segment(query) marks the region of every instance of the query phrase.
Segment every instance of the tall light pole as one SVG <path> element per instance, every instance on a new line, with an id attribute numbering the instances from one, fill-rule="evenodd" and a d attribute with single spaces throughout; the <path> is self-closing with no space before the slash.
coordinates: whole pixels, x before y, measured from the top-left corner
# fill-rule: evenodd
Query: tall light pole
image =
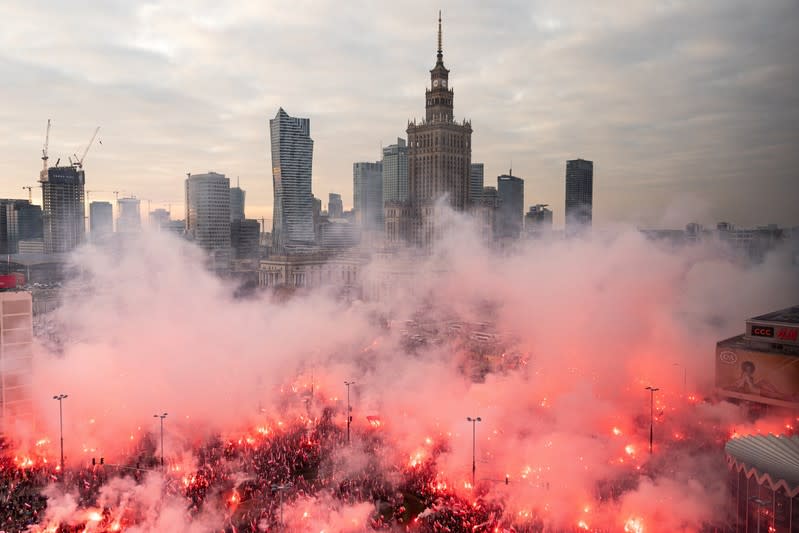
<path id="1" fill-rule="evenodd" d="M 282 529 L 283 523 L 283 493 L 292 487 L 292 482 L 288 482 L 283 484 L 272 484 L 271 488 L 273 492 L 279 492 L 280 501 L 279 505 L 280 509 L 280 523 Z"/>
<path id="2" fill-rule="evenodd" d="M 653 431 L 654 397 L 654 393 L 661 389 L 650 386 L 645 387 L 645 389 L 650 391 L 650 425 L 649 448 L 649 453 L 652 454 L 653 450 Z"/>
<path id="3" fill-rule="evenodd" d="M 164 432 L 163 428 L 164 420 L 167 416 L 166 411 L 162 414 L 154 414 L 153 417 L 156 418 L 160 418 L 160 433 L 161 455 L 161 465 L 163 471 L 165 465 L 164 456 Z"/>
<path id="4" fill-rule="evenodd" d="M 687 391 L 687 366 L 683 365 L 679 363 L 673 363 L 673 366 L 677 366 L 678 367 L 682 366 L 683 368 L 683 378 L 684 376 L 683 385 L 683 395 L 685 395 Z"/>
<path id="5" fill-rule="evenodd" d="M 350 395 L 350 386 L 356 383 L 353 381 L 345 381 L 344 383 L 347 388 L 347 444 L 350 444 L 350 430 L 352 418 L 351 414 Z"/>
<path id="6" fill-rule="evenodd" d="M 59 410 L 60 432 L 60 464 L 62 479 L 64 475 L 64 450 L 63 427 L 63 418 L 62 401 L 69 396 L 66 394 L 59 394 L 54 396 L 53 395 L 53 399 L 59 401 Z"/>
<path id="7" fill-rule="evenodd" d="M 471 417 L 467 417 L 467 421 L 473 423 L 473 450 L 472 473 L 472 488 L 476 487 L 475 486 L 476 462 L 476 423 L 481 421 L 481 417 L 477 417 L 473 418 Z"/>

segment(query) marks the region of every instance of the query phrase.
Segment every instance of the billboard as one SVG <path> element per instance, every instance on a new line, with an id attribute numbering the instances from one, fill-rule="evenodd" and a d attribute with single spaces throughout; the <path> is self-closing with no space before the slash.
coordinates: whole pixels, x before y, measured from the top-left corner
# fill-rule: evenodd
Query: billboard
<path id="1" fill-rule="evenodd" d="M 799 408 L 799 356 L 764 352 L 752 350 L 737 344 L 725 345 L 721 343 L 716 347 L 716 386 L 721 394 L 730 397 L 761 403 L 793 408 Z"/>
<path id="2" fill-rule="evenodd" d="M 780 344 L 799 345 L 799 326 L 797 323 L 799 316 L 796 312 L 790 313 L 784 311 L 765 316 L 775 315 L 779 320 L 767 320 L 762 317 L 754 318 L 747 321 L 746 326 L 746 330 L 747 336 L 755 340 L 761 341 L 765 340 Z"/>

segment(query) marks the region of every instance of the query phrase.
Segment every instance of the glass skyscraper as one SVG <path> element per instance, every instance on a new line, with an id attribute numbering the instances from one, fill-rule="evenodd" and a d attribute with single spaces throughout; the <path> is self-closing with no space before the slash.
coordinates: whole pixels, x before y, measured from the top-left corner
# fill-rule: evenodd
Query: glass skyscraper
<path id="1" fill-rule="evenodd" d="M 565 214 L 565 224 L 567 232 L 577 230 L 581 227 L 590 227 L 592 223 L 593 174 L 593 161 L 577 159 L 567 161 L 566 169 Z"/>
<path id="2" fill-rule="evenodd" d="M 510 175 L 502 175 L 497 178 L 497 187 L 499 202 L 500 202 L 495 233 L 497 237 L 502 238 L 519 239 L 523 225 L 524 209 L 524 182 L 521 178 Z"/>
<path id="3" fill-rule="evenodd" d="M 204 249 L 208 251 L 212 260 L 214 269 L 226 269 L 231 256 L 230 188 L 228 179 L 225 175 L 212 172 L 204 174 L 189 175 L 185 181 L 186 207 L 186 233 L 189 238 Z"/>
<path id="4" fill-rule="evenodd" d="M 240 221 L 245 219 L 245 191 L 238 186 L 230 188 L 230 217 L 231 221 Z"/>
<path id="5" fill-rule="evenodd" d="M 312 167 L 313 141 L 310 137 L 310 120 L 306 118 L 297 118 L 289 116 L 281 107 L 274 119 L 270 120 L 271 148 L 274 197 L 273 224 L 273 252 L 282 253 L 298 248 L 306 248 L 313 245 L 315 240 L 314 230 L 312 184 Z"/>
<path id="6" fill-rule="evenodd" d="M 356 220 L 364 231 L 382 231 L 384 226 L 383 219 L 383 163 L 379 162 L 357 162 L 353 164 L 354 198 L 354 204 Z"/>
<path id="7" fill-rule="evenodd" d="M 397 138 L 397 143 L 383 148 L 382 172 L 383 186 L 383 203 L 390 202 L 405 202 L 408 198 L 408 148 L 405 140 L 401 138 Z"/>
<path id="8" fill-rule="evenodd" d="M 478 206 L 481 202 L 484 183 L 484 163 L 471 163 L 470 168 L 470 201 L 473 206 Z"/>

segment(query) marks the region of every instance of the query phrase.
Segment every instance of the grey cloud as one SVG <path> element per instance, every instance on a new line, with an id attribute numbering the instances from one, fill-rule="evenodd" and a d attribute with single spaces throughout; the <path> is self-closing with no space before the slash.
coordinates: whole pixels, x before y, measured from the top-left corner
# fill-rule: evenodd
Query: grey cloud
<path id="1" fill-rule="evenodd" d="M 339 191 L 351 202 L 351 162 L 379 158 L 379 144 L 403 136 L 407 119 L 423 116 L 424 90 L 435 54 L 435 10 L 422 1 L 397 4 L 312 2 L 285 4 L 194 2 L 112 3 L 97 9 L 54 2 L 16 2 L 0 5 L 0 16 L 15 23 L 0 39 L 0 76 L 15 83 L 0 85 L 0 98 L 15 105 L 0 111 L 3 156 L 0 171 L 8 177 L 5 195 L 13 195 L 36 174 L 43 126 L 48 116 L 56 118 L 60 142 L 78 147 L 97 122 L 110 142 L 95 154 L 86 174 L 96 189 L 124 188 L 139 194 L 179 200 L 183 173 L 213 169 L 242 177 L 250 205 L 272 206 L 267 122 L 281 104 L 292 114 L 311 117 L 315 149 L 315 194 Z M 514 171 L 527 180 L 527 203 L 548 202 L 562 212 L 564 160 L 578 155 L 596 160 L 597 221 L 653 222 L 686 194 L 700 195 L 709 209 L 705 223 L 721 217 L 742 224 L 799 224 L 793 199 L 799 197 L 798 156 L 794 155 L 799 121 L 798 73 L 793 54 L 799 47 L 796 26 L 799 9 L 793 0 L 773 0 L 757 3 L 712 1 L 704 2 L 476 2 L 444 4 L 444 52 L 455 92 L 456 116 L 471 119 L 475 130 L 473 160 L 486 162 L 487 181 L 506 170 L 512 158 Z M 41 38 L 41 17 L 51 21 Z"/>

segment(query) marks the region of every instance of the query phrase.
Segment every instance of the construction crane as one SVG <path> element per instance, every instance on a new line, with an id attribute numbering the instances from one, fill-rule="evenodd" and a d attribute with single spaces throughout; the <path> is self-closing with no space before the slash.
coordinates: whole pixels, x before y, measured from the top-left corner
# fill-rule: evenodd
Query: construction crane
<path id="1" fill-rule="evenodd" d="M 48 167 L 48 156 L 49 140 L 49 136 L 51 125 L 51 121 L 52 120 L 48 119 L 47 123 L 45 143 L 44 143 L 42 151 L 42 156 L 41 158 L 43 162 L 42 177 L 47 175 Z"/>
<path id="2" fill-rule="evenodd" d="M 21 188 L 29 190 L 28 191 L 29 201 L 32 205 L 32 186 L 24 186 Z"/>
<path id="3" fill-rule="evenodd" d="M 73 154 L 76 160 L 74 163 L 70 160 L 73 166 L 74 166 L 78 169 L 82 169 L 84 160 L 96 137 L 99 131 L 100 127 L 98 126 L 95 130 L 89 142 L 80 158 L 78 158 L 76 154 Z"/>

